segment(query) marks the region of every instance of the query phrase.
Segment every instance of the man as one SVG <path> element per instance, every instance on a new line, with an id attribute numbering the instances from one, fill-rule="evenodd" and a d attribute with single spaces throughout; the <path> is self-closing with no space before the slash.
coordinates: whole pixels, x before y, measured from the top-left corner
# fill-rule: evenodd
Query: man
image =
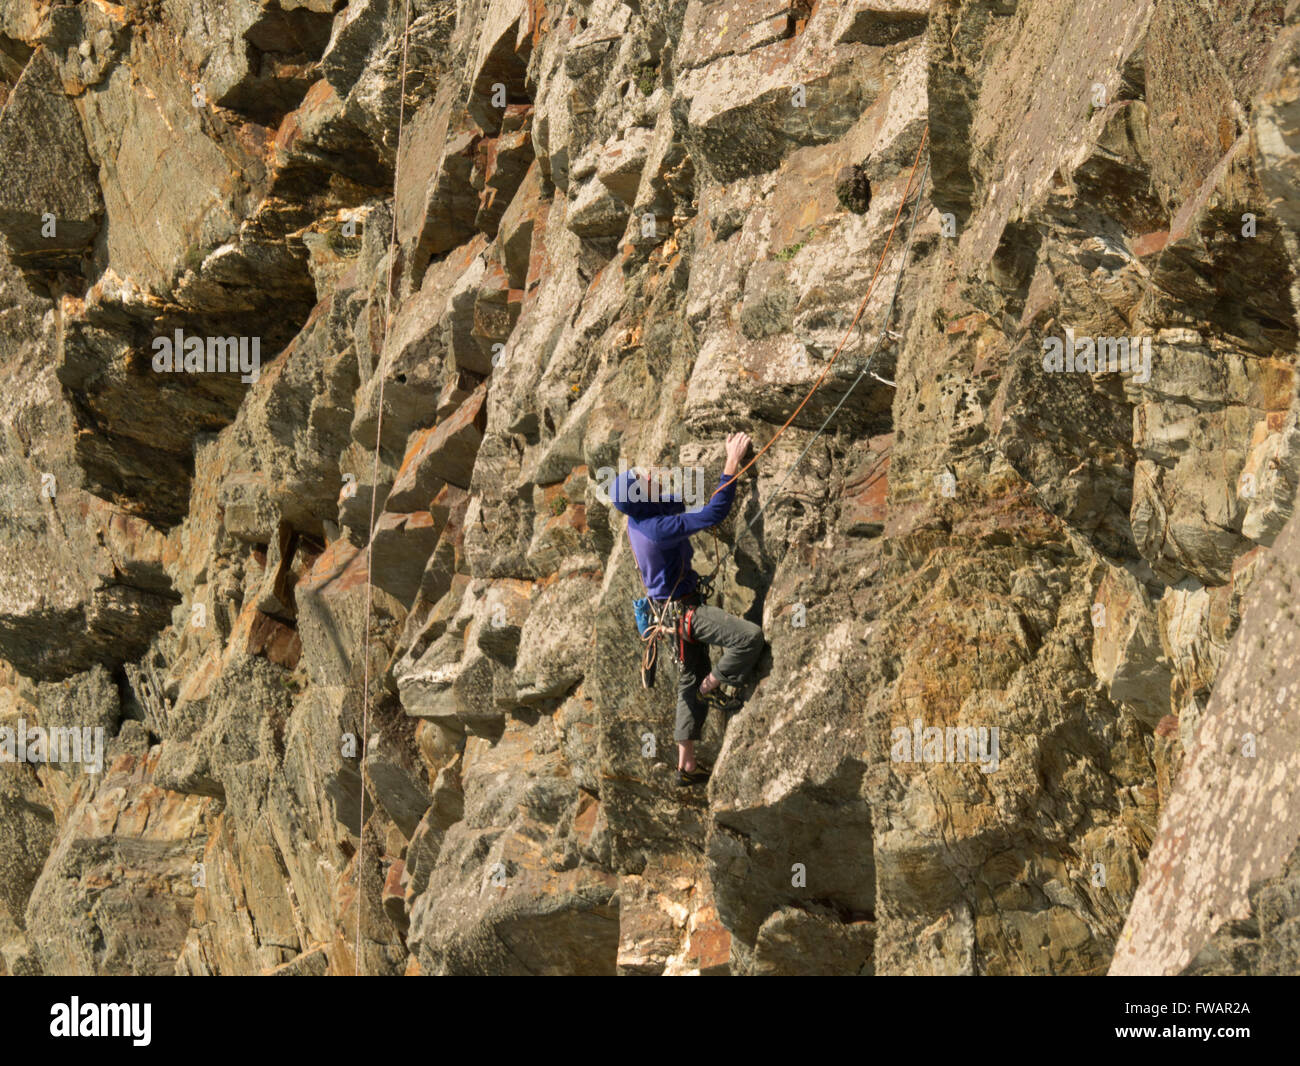
<path id="1" fill-rule="evenodd" d="M 692 608 L 680 673 L 674 737 L 679 747 L 678 786 L 699 785 L 708 779 L 710 770 L 697 764 L 694 744 L 701 737 L 710 704 L 728 712 L 739 707 L 740 700 L 735 690 L 752 670 L 763 651 L 764 639 L 761 627 L 701 602 L 696 590 L 700 578 L 691 567 L 693 552 L 689 536 L 714 526 L 726 519 L 735 498 L 735 475 L 751 442 L 745 433 L 733 433 L 726 438 L 726 461 L 718 490 L 702 509 L 687 513 L 683 502 L 675 496 L 660 500 L 651 489 L 658 472 L 629 470 L 614 485 L 613 506 L 628 517 L 628 535 L 644 584 L 657 609 L 670 599 L 681 604 L 683 612 Z M 712 668 L 708 645 L 724 649 L 718 665 Z"/>

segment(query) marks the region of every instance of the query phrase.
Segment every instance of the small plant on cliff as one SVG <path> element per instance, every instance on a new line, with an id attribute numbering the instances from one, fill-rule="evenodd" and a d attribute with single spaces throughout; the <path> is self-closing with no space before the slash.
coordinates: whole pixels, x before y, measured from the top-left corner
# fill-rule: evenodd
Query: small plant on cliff
<path id="1" fill-rule="evenodd" d="M 805 245 L 807 241 L 800 241 L 776 254 L 775 259 L 784 262 L 793 259 Z"/>
<path id="2" fill-rule="evenodd" d="M 648 97 L 654 93 L 658 80 L 659 67 L 655 63 L 647 62 L 640 65 L 636 81 L 637 87 L 641 94 Z"/>
<path id="3" fill-rule="evenodd" d="M 128 0 L 125 6 L 132 22 L 139 23 L 156 23 L 162 21 L 162 14 L 163 0 Z"/>
<path id="4" fill-rule="evenodd" d="M 567 508 L 567 499 L 562 495 L 557 497 L 550 503 L 550 509 L 553 515 L 558 516 L 564 513 Z"/>

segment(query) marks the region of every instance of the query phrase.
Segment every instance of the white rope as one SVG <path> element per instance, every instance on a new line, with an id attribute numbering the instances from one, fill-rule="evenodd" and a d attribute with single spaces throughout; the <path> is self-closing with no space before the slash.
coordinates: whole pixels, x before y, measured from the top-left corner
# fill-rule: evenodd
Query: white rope
<path id="1" fill-rule="evenodd" d="M 367 546 L 367 574 L 363 653 L 363 719 L 359 761 L 360 783 L 360 806 L 356 885 L 357 901 L 356 928 L 354 957 L 354 976 L 360 976 L 361 958 L 361 925 L 364 869 L 365 798 L 365 759 L 368 743 L 370 640 L 370 627 L 372 611 L 372 590 L 373 542 L 384 403 L 384 376 L 382 362 L 390 322 L 396 240 L 398 179 L 406 86 L 409 25 L 409 0 L 403 0 L 404 19 L 396 155 L 394 166 L 394 187 L 385 299 L 385 313 L 377 372 L 379 376 L 378 405 L 374 459 L 372 473 L 369 531 Z"/>

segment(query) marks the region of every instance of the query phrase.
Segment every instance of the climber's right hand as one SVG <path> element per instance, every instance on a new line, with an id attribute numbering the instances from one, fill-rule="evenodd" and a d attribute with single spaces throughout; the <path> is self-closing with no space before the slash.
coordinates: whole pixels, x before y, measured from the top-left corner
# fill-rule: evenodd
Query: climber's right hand
<path id="1" fill-rule="evenodd" d="M 726 464 L 724 470 L 724 476 L 730 477 L 736 474 L 751 444 L 751 438 L 745 432 L 737 432 L 728 435 L 725 442 L 726 458 Z"/>

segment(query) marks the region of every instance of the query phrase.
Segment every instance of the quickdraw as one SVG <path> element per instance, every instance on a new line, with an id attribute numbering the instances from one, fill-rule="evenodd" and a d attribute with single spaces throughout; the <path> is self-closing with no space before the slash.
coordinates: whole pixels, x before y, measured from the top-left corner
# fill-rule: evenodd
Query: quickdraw
<path id="1" fill-rule="evenodd" d="M 699 578 L 695 590 L 702 604 L 710 601 L 715 591 L 714 581 L 721 567 L 723 560 L 720 549 L 716 527 L 709 527 L 714 549 L 714 566 L 708 575 Z"/>
<path id="2" fill-rule="evenodd" d="M 652 621 L 641 637 L 644 647 L 642 661 L 642 679 L 644 688 L 653 687 L 654 669 L 657 658 L 657 648 L 661 640 L 669 640 L 675 664 L 680 668 L 684 664 L 686 642 L 694 642 L 693 629 L 695 606 L 676 600 L 655 601 L 650 599 Z"/>

